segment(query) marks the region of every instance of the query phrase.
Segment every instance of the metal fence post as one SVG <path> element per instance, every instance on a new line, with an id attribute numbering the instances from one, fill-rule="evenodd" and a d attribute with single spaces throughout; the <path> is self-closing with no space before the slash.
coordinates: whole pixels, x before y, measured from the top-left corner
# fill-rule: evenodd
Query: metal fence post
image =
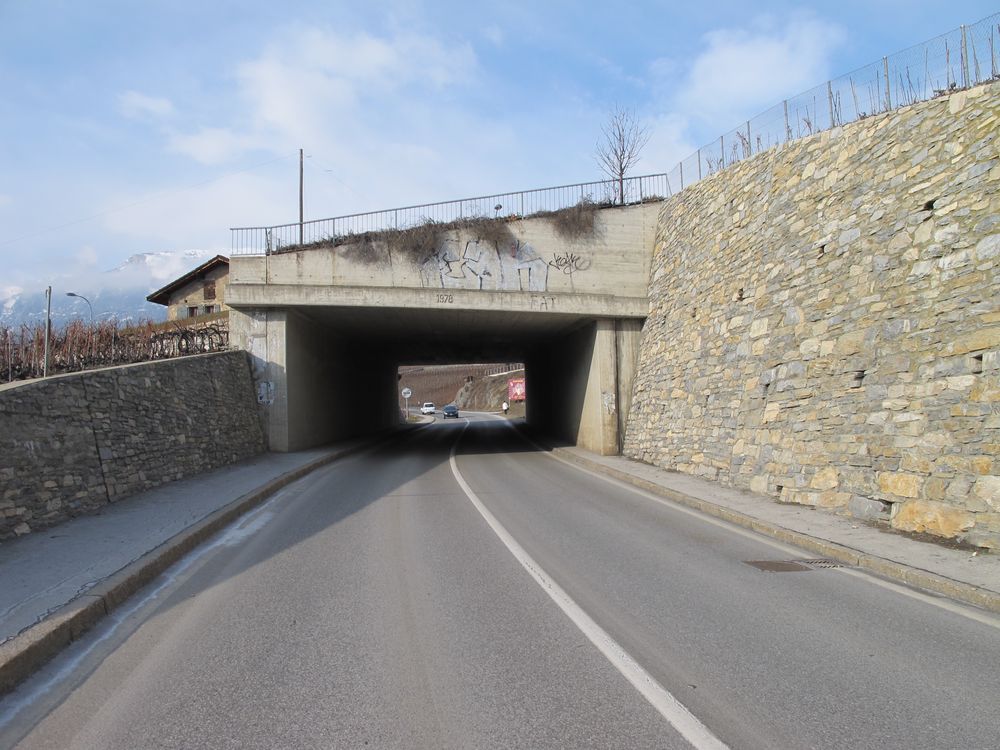
<path id="1" fill-rule="evenodd" d="M 889 74 L 888 61 L 888 57 L 883 57 L 883 68 L 885 83 L 885 111 L 891 111 L 891 95 Z"/>
<path id="2" fill-rule="evenodd" d="M 724 139 L 724 135 L 720 135 L 720 170 L 725 168 L 725 160 Z"/>
<path id="3" fill-rule="evenodd" d="M 967 28 L 964 24 L 960 26 L 961 36 L 961 56 L 962 78 L 963 88 L 968 88 L 970 84 L 969 65 L 967 43 Z"/>
<path id="4" fill-rule="evenodd" d="M 697 152 L 698 168 L 698 176 L 699 182 L 702 178 L 702 168 L 701 151 L 700 147 Z"/>
<path id="5" fill-rule="evenodd" d="M 684 178 L 683 165 L 683 161 L 679 162 L 680 180 L 681 191 L 684 189 Z"/>
<path id="6" fill-rule="evenodd" d="M 786 99 L 783 102 L 784 115 L 785 129 L 785 142 L 790 141 L 792 135 L 788 115 L 788 103 Z"/>
<path id="7" fill-rule="evenodd" d="M 829 109 L 830 127 L 832 128 L 836 126 L 835 117 L 834 102 L 832 88 L 832 82 L 828 81 L 828 95 Z"/>

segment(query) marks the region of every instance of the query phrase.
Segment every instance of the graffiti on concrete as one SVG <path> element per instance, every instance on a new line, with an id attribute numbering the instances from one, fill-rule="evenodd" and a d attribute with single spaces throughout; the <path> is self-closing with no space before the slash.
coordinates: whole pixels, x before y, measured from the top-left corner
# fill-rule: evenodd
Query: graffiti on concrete
<path id="1" fill-rule="evenodd" d="M 426 287 L 433 287 L 495 291 L 516 291 L 543 292 L 547 290 L 549 265 L 538 254 L 531 245 L 515 240 L 505 244 L 502 249 L 494 243 L 476 239 L 462 243 L 455 240 L 444 240 L 420 266 L 422 284 Z"/>
<path id="2" fill-rule="evenodd" d="M 588 270 L 591 266 L 591 260 L 588 258 L 584 258 L 574 253 L 568 251 L 563 253 L 553 253 L 553 259 L 547 264 L 551 267 L 567 275 L 572 275 L 576 273 Z"/>
<path id="3" fill-rule="evenodd" d="M 615 394 L 610 392 L 604 391 L 602 394 L 602 401 L 604 408 L 608 414 L 614 414 L 616 407 L 616 401 Z"/>

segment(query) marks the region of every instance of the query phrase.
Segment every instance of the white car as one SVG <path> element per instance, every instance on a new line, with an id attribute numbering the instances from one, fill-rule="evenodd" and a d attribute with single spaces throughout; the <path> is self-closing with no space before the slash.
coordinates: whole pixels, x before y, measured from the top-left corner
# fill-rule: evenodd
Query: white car
<path id="1" fill-rule="evenodd" d="M 424 415 L 433 414 L 435 413 L 435 407 L 434 403 L 430 402 L 425 402 L 420 408 L 420 413 Z"/>

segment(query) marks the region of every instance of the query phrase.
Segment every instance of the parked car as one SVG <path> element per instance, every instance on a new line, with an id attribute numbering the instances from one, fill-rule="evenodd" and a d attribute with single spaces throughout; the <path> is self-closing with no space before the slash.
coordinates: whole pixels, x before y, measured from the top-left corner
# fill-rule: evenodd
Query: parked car
<path id="1" fill-rule="evenodd" d="M 430 402 L 425 402 L 420 408 L 420 413 L 424 415 L 434 414 L 436 410 L 434 403 Z"/>
<path id="2" fill-rule="evenodd" d="M 442 411 L 444 419 L 451 417 L 456 418 L 460 417 L 459 416 L 459 411 L 457 407 L 453 404 L 449 404 L 444 407 Z"/>

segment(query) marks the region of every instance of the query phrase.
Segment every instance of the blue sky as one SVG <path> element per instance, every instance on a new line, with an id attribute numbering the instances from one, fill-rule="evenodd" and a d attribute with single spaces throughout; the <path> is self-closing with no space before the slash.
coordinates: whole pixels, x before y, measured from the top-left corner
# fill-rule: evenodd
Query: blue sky
<path id="1" fill-rule="evenodd" d="M 869 62 L 1000 10 L 996 5 L 968 0 L 807 3 L 767 0 L 732 2 L 521 2 L 296 2 L 152 0 L 0 0 L 0 252 L 0 292 L 84 282 L 135 253 L 194 249 L 228 252 L 230 226 L 283 223 L 297 220 L 298 148 L 306 151 L 306 219 L 475 195 L 600 179 L 593 152 L 608 111 L 616 105 L 635 110 L 652 134 L 637 173 L 666 172 L 694 149 L 778 101 Z"/>

